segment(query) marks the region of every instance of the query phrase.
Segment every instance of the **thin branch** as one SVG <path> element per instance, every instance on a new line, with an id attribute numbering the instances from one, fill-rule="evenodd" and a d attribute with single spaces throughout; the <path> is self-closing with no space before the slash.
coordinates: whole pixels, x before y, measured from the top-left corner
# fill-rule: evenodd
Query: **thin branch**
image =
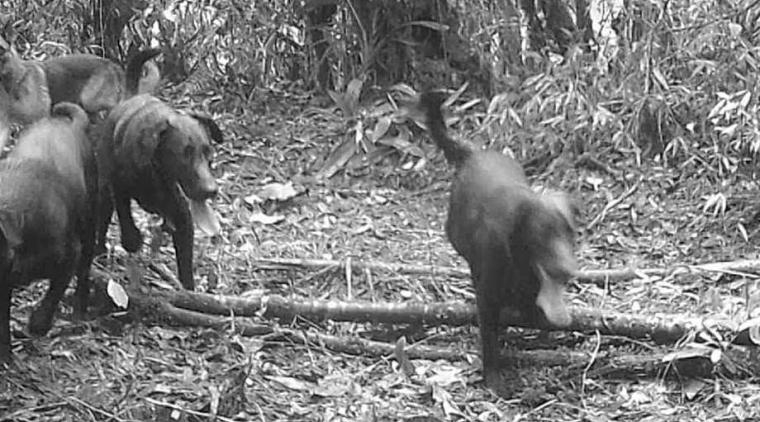
<path id="1" fill-rule="evenodd" d="M 581 270 L 577 276 L 578 282 L 590 282 L 603 286 L 605 282 L 614 282 L 640 278 L 662 278 L 676 275 L 709 272 L 732 274 L 745 277 L 756 278 L 760 272 L 760 260 L 738 260 L 689 265 L 685 264 L 678 264 L 668 268 L 626 268 Z M 341 268 L 346 270 L 351 269 L 362 271 L 386 271 L 396 273 L 415 275 L 438 275 L 457 278 L 469 278 L 469 270 L 461 267 L 446 267 L 430 265 L 420 265 L 357 260 L 353 259 L 344 261 L 336 260 L 306 259 L 272 258 L 261 258 L 252 261 L 259 270 L 285 270 L 294 268 L 315 269 Z"/>
<path id="2" fill-rule="evenodd" d="M 606 217 L 607 213 L 624 201 L 626 199 L 635 193 L 638 189 L 641 181 L 640 181 L 635 184 L 627 191 L 619 197 L 609 202 L 595 218 L 590 222 L 586 225 L 586 230 L 591 230 L 594 226 L 602 221 Z"/>

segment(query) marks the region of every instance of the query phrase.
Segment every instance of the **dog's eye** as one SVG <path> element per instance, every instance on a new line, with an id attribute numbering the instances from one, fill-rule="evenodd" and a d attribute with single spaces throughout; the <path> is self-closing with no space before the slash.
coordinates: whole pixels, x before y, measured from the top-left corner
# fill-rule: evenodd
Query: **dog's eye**
<path id="1" fill-rule="evenodd" d="M 184 149 L 183 153 L 186 158 L 190 158 L 194 155 L 195 149 L 193 145 L 187 145 Z"/>

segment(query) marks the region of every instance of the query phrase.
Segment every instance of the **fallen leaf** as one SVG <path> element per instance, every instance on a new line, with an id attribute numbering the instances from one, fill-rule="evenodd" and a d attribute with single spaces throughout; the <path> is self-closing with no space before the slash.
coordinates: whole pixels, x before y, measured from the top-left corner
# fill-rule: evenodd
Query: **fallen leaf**
<path id="1" fill-rule="evenodd" d="M 292 377 L 282 376 L 267 376 L 266 378 L 270 380 L 278 383 L 287 388 L 291 390 L 298 391 L 311 391 L 314 389 L 314 385 L 311 383 L 297 379 Z"/>
<path id="2" fill-rule="evenodd" d="M 127 309 L 128 306 L 129 298 L 126 292 L 123 287 L 112 279 L 108 279 L 107 292 L 114 304 L 121 308 Z"/>
<path id="3" fill-rule="evenodd" d="M 260 212 L 252 214 L 249 218 L 249 222 L 253 223 L 257 223 L 266 225 L 275 224 L 281 222 L 285 220 L 285 216 L 281 215 L 275 215 L 271 216 Z"/>
<path id="4" fill-rule="evenodd" d="M 295 190 L 292 182 L 280 183 L 274 182 L 276 183 L 271 183 L 264 186 L 255 194 L 249 196 L 255 198 L 262 202 L 267 200 L 284 201 L 296 196 L 299 193 Z M 247 196 L 245 201 L 248 202 Z"/>

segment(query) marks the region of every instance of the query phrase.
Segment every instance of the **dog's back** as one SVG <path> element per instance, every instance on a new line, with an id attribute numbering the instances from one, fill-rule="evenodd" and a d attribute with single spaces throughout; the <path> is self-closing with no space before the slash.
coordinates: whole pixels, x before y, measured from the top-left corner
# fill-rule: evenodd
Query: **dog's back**
<path id="1" fill-rule="evenodd" d="M 473 151 L 470 157 L 457 168 L 457 173 L 452 183 L 450 199 L 450 207 L 446 227 L 447 234 L 455 249 L 467 259 L 473 259 L 476 254 L 472 246 L 482 234 L 482 230 L 501 231 L 513 226 L 514 209 L 519 201 L 527 199 L 531 193 L 521 167 L 511 158 L 492 151 Z"/>
<path id="2" fill-rule="evenodd" d="M 166 115 L 171 116 L 175 114 L 174 110 L 163 102 L 149 94 L 139 94 L 119 103 L 109 114 L 106 120 L 102 131 L 104 135 L 99 141 L 99 152 L 105 159 L 102 167 L 105 172 L 114 171 L 114 175 L 102 174 L 111 178 L 115 178 L 121 183 L 128 185 L 137 183 L 142 171 L 151 167 L 153 163 L 146 161 L 141 151 L 144 147 L 137 140 L 147 143 L 157 143 L 158 139 L 152 140 L 151 138 L 158 138 L 166 127 Z"/>
<path id="3" fill-rule="evenodd" d="M 483 236 L 483 230 L 503 230 L 503 227 L 511 227 L 516 202 L 521 201 L 530 196 L 528 181 L 520 165 L 512 158 L 497 152 L 477 149 L 451 138 L 446 129 L 441 108 L 444 98 L 441 92 L 428 92 L 421 95 L 420 106 L 425 114 L 425 119 L 432 138 L 443 151 L 448 162 L 455 166 L 456 174 L 452 184 L 449 214 L 446 227 L 448 237 L 457 251 L 469 260 L 475 258 L 474 244 Z M 504 200 L 513 196 L 515 200 Z M 493 213 L 489 210 L 499 210 Z"/>
<path id="4" fill-rule="evenodd" d="M 150 91 L 155 89 L 160 77 L 154 64 L 144 68 L 146 62 L 160 54 L 161 50 L 154 48 L 139 51 L 127 60 L 126 69 L 122 70 L 120 66 L 108 59 L 88 54 L 74 54 L 49 59 L 40 63 L 46 75 L 50 96 L 50 103 L 55 104 L 66 101 L 77 103 L 83 106 L 88 113 L 94 113 L 104 110 L 109 110 L 121 101 L 143 90 Z"/>
<path id="5" fill-rule="evenodd" d="M 34 159 L 46 162 L 54 168 L 70 183 L 75 183 L 77 189 L 82 189 L 84 193 L 88 188 L 88 183 L 94 183 L 95 174 L 92 174 L 95 166 L 94 150 L 87 136 L 86 131 L 88 123 L 88 115 L 78 106 L 71 103 L 60 103 L 54 107 L 51 117 L 38 121 L 21 133 L 17 145 L 11 153 L 12 157 L 23 159 Z M 82 203 L 86 202 L 86 198 L 81 198 Z"/>
<path id="6" fill-rule="evenodd" d="M 108 59 L 88 54 L 73 54 L 48 59 L 40 63 L 46 74 L 51 101 L 51 105 L 66 101 L 80 103 L 80 97 L 84 88 L 90 84 L 97 85 L 97 88 L 102 90 L 103 86 L 109 85 L 115 87 L 119 96 L 114 99 L 114 104 L 123 94 L 124 81 L 120 67 Z M 92 77 L 98 78 L 93 84 Z"/>

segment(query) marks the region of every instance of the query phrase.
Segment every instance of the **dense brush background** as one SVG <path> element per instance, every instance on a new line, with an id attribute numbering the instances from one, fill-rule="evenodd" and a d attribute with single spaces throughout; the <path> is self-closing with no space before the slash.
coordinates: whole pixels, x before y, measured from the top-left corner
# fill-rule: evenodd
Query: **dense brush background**
<path id="1" fill-rule="evenodd" d="M 399 302 L 474 301 L 468 279 L 449 275 L 357 272 L 347 281 L 345 268 L 256 264 L 263 258 L 346 259 L 440 266 L 464 266 L 442 235 L 450 169 L 403 107 L 421 89 L 450 88 L 452 132 L 458 137 L 517 157 L 536 185 L 569 191 L 582 207 L 585 222 L 578 253 L 583 268 L 667 267 L 756 257 L 758 189 L 755 179 L 760 140 L 757 102 L 760 1 L 553 0 L 533 1 L 357 0 L 251 1 L 2 0 L 0 22 L 16 32 L 15 47 L 24 59 L 40 59 L 75 52 L 91 52 L 121 62 L 138 48 L 161 45 L 162 98 L 178 107 L 203 110 L 216 117 L 228 140 L 218 147 L 217 169 L 223 191 L 217 203 L 226 231 L 214 240 L 197 234 L 196 274 L 201 290 L 242 296 L 275 293 L 311 298 Z M 55 330 L 45 339 L 26 340 L 21 333 L 39 287 L 16 292 L 12 317 L 18 365 L 0 378 L 0 420 L 316 420 L 321 421 L 548 420 L 756 420 L 760 418 L 758 372 L 751 362 L 722 362 L 724 370 L 696 377 L 649 372 L 637 367 L 589 373 L 593 358 L 576 366 L 523 365 L 513 371 L 514 397 L 493 397 L 480 380 L 477 329 L 310 321 L 306 318 L 260 322 L 274 329 L 268 336 L 241 337 L 230 331 L 117 322 L 105 318 L 86 323 L 71 321 L 65 306 Z M 574 283 L 567 292 L 570 303 L 611 312 L 708 316 L 738 323 L 757 316 L 760 299 L 756 272 L 675 274 L 656 279 L 644 276 L 605 287 Z M 530 349 L 556 349 L 646 356 L 687 346 L 694 338 L 670 347 L 619 337 L 509 330 L 511 344 Z M 306 332 L 395 343 L 400 338 L 457 351 L 461 359 L 416 359 L 337 352 L 306 336 Z M 99 260 L 97 277 L 124 281 L 124 251 L 113 245 L 111 254 Z M 173 248 L 156 246 L 154 259 L 174 271 Z M 145 272 L 154 289 L 166 287 L 154 270 Z M 726 344 L 713 337 L 710 350 L 722 351 Z M 144 228 L 156 222 L 142 218 Z"/>

